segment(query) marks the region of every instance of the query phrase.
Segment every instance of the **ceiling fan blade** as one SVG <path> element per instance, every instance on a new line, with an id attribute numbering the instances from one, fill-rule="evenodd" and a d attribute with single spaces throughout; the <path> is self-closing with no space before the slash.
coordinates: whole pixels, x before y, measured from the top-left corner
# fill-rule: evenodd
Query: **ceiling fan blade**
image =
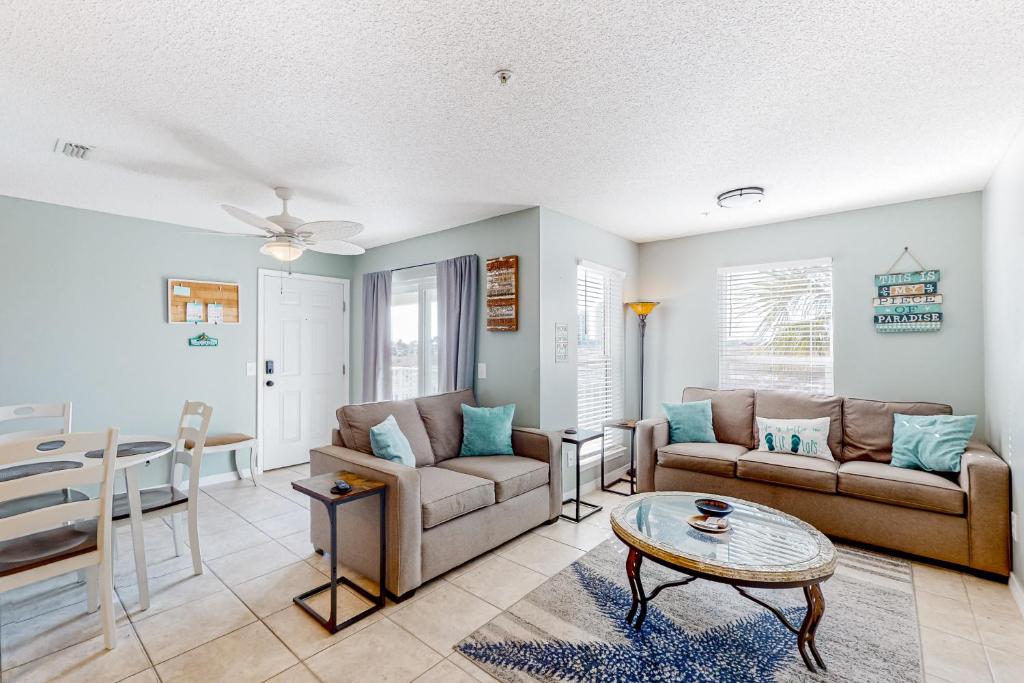
<path id="1" fill-rule="evenodd" d="M 199 234 L 207 236 L 222 237 L 247 238 L 266 239 L 267 237 L 266 233 L 246 232 L 228 232 L 213 230 L 204 230 L 194 230 L 186 231 L 192 234 Z"/>
<path id="2" fill-rule="evenodd" d="M 365 249 L 355 244 L 340 240 L 332 240 L 328 241 L 308 241 L 304 243 L 310 250 L 326 253 L 340 255 L 359 255 L 365 253 Z"/>
<path id="3" fill-rule="evenodd" d="M 263 231 L 275 235 L 283 232 L 279 226 L 264 218 L 242 209 L 230 205 L 222 204 L 221 208 L 227 213 L 238 220 Z"/>
<path id="4" fill-rule="evenodd" d="M 313 239 L 321 241 L 340 241 L 347 240 L 361 233 L 364 229 L 362 224 L 349 221 L 326 220 L 305 223 L 298 228 L 297 232 L 301 234 L 308 234 Z"/>

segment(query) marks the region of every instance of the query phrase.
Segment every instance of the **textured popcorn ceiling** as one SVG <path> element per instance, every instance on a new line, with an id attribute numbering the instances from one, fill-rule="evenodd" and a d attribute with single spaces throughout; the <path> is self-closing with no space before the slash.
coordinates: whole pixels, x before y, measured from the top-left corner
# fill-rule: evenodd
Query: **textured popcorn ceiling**
<path id="1" fill-rule="evenodd" d="M 265 215 L 278 211 L 270 187 L 284 183 L 297 189 L 292 212 L 307 219 L 345 218 L 366 223 L 363 246 L 374 246 L 539 203 L 639 241 L 722 229 L 981 188 L 1024 118 L 1024 1 L 933 0 L 638 2 L 374 2 L 27 0 L 0 6 L 0 141 L 0 194 L 221 230 L 234 226 L 217 204 L 229 202 Z M 766 187 L 769 202 L 753 210 L 723 210 L 714 205 L 717 192 L 752 183 Z M 51 152 L 56 137 L 97 146 L 91 161 L 81 162 Z M 500 88 L 492 74 L 501 67 L 515 72 L 511 84 Z"/>

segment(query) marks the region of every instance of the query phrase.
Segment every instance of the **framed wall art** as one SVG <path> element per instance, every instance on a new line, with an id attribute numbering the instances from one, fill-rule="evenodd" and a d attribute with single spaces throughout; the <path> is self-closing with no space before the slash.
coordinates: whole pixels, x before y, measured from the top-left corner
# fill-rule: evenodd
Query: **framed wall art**
<path id="1" fill-rule="evenodd" d="M 486 264 L 487 279 L 486 286 L 487 331 L 518 331 L 518 273 L 519 267 L 518 256 L 513 255 L 487 259 Z"/>

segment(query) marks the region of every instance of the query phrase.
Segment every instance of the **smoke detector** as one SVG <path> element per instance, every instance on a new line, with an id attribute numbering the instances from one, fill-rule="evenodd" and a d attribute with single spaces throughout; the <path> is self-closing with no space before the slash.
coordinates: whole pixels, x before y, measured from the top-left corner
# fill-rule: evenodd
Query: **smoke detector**
<path id="1" fill-rule="evenodd" d="M 501 69 L 496 71 L 494 75 L 498 79 L 499 83 L 503 86 L 508 84 L 512 77 L 512 72 L 507 69 Z"/>
<path id="2" fill-rule="evenodd" d="M 70 158 L 82 159 L 86 159 L 88 153 L 94 149 L 92 146 L 57 139 L 54 146 L 54 152 L 59 152 Z"/>
<path id="3" fill-rule="evenodd" d="M 723 208 L 743 208 L 753 206 L 761 203 L 764 199 L 764 189 L 760 187 L 747 187 L 735 189 L 721 193 L 717 198 L 718 205 Z"/>

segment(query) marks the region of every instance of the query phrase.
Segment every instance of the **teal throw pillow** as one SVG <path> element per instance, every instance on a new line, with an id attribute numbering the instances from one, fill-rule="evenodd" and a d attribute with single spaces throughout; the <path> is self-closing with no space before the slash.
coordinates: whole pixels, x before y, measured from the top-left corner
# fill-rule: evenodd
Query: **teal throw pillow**
<path id="1" fill-rule="evenodd" d="M 976 426 L 977 416 L 932 415 L 928 416 L 907 415 L 896 413 L 894 417 L 893 448 L 891 465 L 898 467 L 936 472 L 960 472 L 961 458 Z"/>
<path id="2" fill-rule="evenodd" d="M 504 455 L 512 455 L 512 422 L 515 408 L 515 404 L 496 407 L 473 407 L 462 403 L 461 408 L 463 416 L 463 439 L 459 456 Z"/>
<path id="3" fill-rule="evenodd" d="M 670 403 L 663 403 L 663 408 L 670 424 L 670 443 L 717 443 L 713 428 L 711 400 L 703 400 L 676 404 Z"/>
<path id="4" fill-rule="evenodd" d="M 372 453 L 377 457 L 415 468 L 416 462 L 410 443 L 401 430 L 394 416 L 390 414 L 384 421 L 369 429 Z"/>

